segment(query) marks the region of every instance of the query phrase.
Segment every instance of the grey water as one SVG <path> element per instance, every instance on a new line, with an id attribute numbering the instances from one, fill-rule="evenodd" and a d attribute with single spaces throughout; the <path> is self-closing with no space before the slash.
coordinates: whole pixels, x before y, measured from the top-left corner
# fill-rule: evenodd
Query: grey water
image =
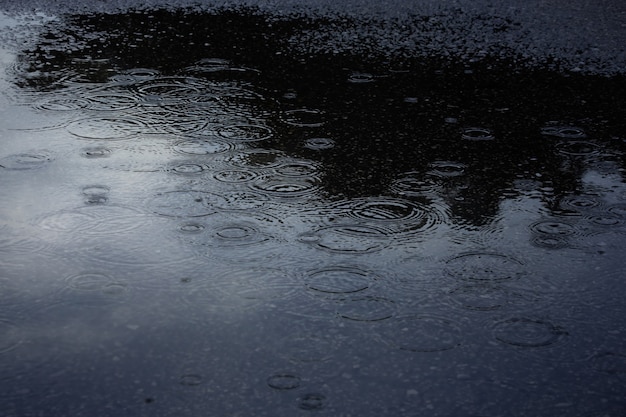
<path id="1" fill-rule="evenodd" d="M 4 90 L 0 110 L 0 416 L 622 416 L 626 415 L 626 309 L 624 298 L 626 218 L 625 158 L 626 136 L 625 78 L 559 72 L 555 65 L 530 69 L 513 60 L 486 57 L 468 62 L 339 53 L 291 54 L 277 40 L 316 22 L 278 22 L 250 13 L 199 14 L 165 11 L 74 15 L 50 22 L 31 44 L 15 48 L 0 79 Z"/>

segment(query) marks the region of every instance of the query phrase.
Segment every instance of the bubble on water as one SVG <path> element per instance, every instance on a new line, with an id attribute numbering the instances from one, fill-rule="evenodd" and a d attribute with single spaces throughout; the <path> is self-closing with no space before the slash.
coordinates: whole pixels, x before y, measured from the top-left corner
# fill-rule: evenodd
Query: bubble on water
<path id="1" fill-rule="evenodd" d="M 329 252 L 349 254 L 365 254 L 380 251 L 389 245 L 390 232 L 382 227 L 377 227 L 359 224 L 344 224 L 340 225 L 323 227 L 312 232 L 303 233 L 298 236 L 298 241 Z"/>
<path id="2" fill-rule="evenodd" d="M 544 220 L 531 224 L 529 227 L 532 232 L 541 236 L 552 236 L 565 237 L 570 236 L 576 234 L 577 230 L 573 225 L 561 221 L 551 220 Z"/>
<path id="3" fill-rule="evenodd" d="M 445 270 L 448 275 L 461 280 L 495 282 L 513 280 L 520 278 L 526 271 L 522 262 L 508 255 L 494 252 L 470 252 L 452 257 L 445 262 Z"/>
<path id="4" fill-rule="evenodd" d="M 461 136 L 463 140 L 474 141 L 491 141 L 495 139 L 495 137 L 490 129 L 479 127 L 470 127 L 463 129 Z"/>
<path id="5" fill-rule="evenodd" d="M 496 340 L 502 343 L 516 347 L 529 349 L 547 347 L 558 343 L 568 336 L 568 333 L 562 328 L 546 320 L 524 317 L 512 317 L 495 323 L 492 330 Z"/>
<path id="6" fill-rule="evenodd" d="M 180 377 L 179 382 L 181 385 L 186 386 L 197 386 L 203 383 L 203 378 L 201 375 L 197 374 L 185 374 Z"/>
<path id="7" fill-rule="evenodd" d="M 242 183 L 249 182 L 257 178 L 258 175 L 255 171 L 242 169 L 229 169 L 225 170 L 222 170 L 214 173 L 213 176 L 217 181 L 228 183 Z"/>
<path id="8" fill-rule="evenodd" d="M 278 390 L 290 390 L 298 388 L 300 385 L 301 381 L 300 377 L 294 374 L 288 373 L 279 373 L 269 377 L 267 380 L 267 384 L 270 388 Z"/>
<path id="9" fill-rule="evenodd" d="M 337 315 L 341 318 L 353 321 L 362 322 L 378 322 L 390 319 L 396 314 L 396 305 L 394 301 L 387 298 L 374 296 L 365 296 L 361 297 L 353 297 L 341 300 L 338 304 L 337 309 Z"/>
<path id="10" fill-rule="evenodd" d="M 462 340 L 460 326 L 454 321 L 450 319 L 433 316 L 421 315 L 400 317 L 385 322 L 373 330 L 381 341 L 393 347 L 404 351 L 420 353 L 427 352 L 439 352 L 453 349 L 461 345 Z"/>
<path id="11" fill-rule="evenodd" d="M 315 109 L 301 108 L 303 109 L 288 110 L 283 113 L 282 119 L 286 124 L 299 127 L 319 127 L 324 124 L 323 113 L 322 111 Z"/>
<path id="12" fill-rule="evenodd" d="M 305 140 L 304 146 L 309 149 L 320 151 L 331 149 L 335 147 L 335 141 L 329 138 L 321 137 L 316 137 L 314 138 L 310 138 Z"/>
<path id="13" fill-rule="evenodd" d="M 0 354 L 3 354 L 12 350 L 18 347 L 22 343 L 22 339 L 20 330 L 19 326 L 12 321 L 4 318 L 0 318 Z"/>
<path id="14" fill-rule="evenodd" d="M 10 155 L 0 159 L 0 167 L 11 170 L 26 170 L 39 169 L 48 165 L 54 160 L 54 153 L 47 150 L 36 150 L 28 152 Z"/>
<path id="15" fill-rule="evenodd" d="M 328 296 L 340 296 L 365 291 L 378 279 L 377 275 L 369 271 L 357 267 L 345 266 L 331 266 L 309 272 L 305 280 L 305 284 L 307 288 L 317 295 Z"/>
<path id="16" fill-rule="evenodd" d="M 215 139 L 197 139 L 195 140 L 185 140 L 177 142 L 173 145 L 173 148 L 176 152 L 189 155 L 208 155 L 225 153 L 234 149 L 232 145 L 221 140 Z"/>
<path id="17" fill-rule="evenodd" d="M 59 111 L 63 112 L 80 110 L 88 107 L 89 101 L 76 97 L 67 96 L 69 97 L 57 97 L 47 98 L 40 101 L 35 104 L 34 107 L 40 110 L 49 111 Z"/>
<path id="18" fill-rule="evenodd" d="M 429 170 L 426 174 L 433 175 L 439 177 L 448 178 L 460 176 L 464 174 L 467 167 L 467 165 L 458 162 L 448 161 L 436 161 L 429 164 Z"/>
<path id="19" fill-rule="evenodd" d="M 566 155 L 579 156 L 585 156 L 597 154 L 601 149 L 598 145 L 591 142 L 583 141 L 567 141 L 555 145 L 558 152 Z"/>
<path id="20" fill-rule="evenodd" d="M 193 190 L 179 190 L 177 191 L 170 191 L 158 193 L 150 200 L 149 205 L 153 212 L 160 215 L 172 217 L 199 217 L 213 214 L 219 211 L 218 205 L 222 207 L 227 206 L 227 201 L 223 196 L 216 194 L 203 191 Z"/>
<path id="21" fill-rule="evenodd" d="M 583 129 L 574 126 L 552 125 L 542 127 L 541 134 L 546 136 L 550 136 L 565 139 L 582 139 L 587 137 L 587 136 Z"/>
<path id="22" fill-rule="evenodd" d="M 298 399 L 298 405 L 300 409 L 309 411 L 320 410 L 324 408 L 326 403 L 326 398 L 324 395 L 317 393 L 310 393 L 306 394 Z"/>
<path id="23" fill-rule="evenodd" d="M 118 92 L 94 92 L 87 95 L 87 108 L 92 111 L 100 112 L 113 111 L 119 111 L 128 110 L 138 106 L 138 101 L 135 96 Z"/>
<path id="24" fill-rule="evenodd" d="M 85 158 L 91 159 L 106 158 L 110 156 L 112 152 L 110 149 L 100 146 L 95 147 L 89 147 L 81 149 L 81 156 Z"/>
<path id="25" fill-rule="evenodd" d="M 267 140 L 273 136 L 272 130 L 268 127 L 260 125 L 234 125 L 228 126 L 218 129 L 218 134 L 226 139 L 238 142 L 253 142 Z"/>
<path id="26" fill-rule="evenodd" d="M 121 140 L 128 139 L 138 134 L 147 130 L 147 125 L 138 119 L 126 117 L 93 117 L 77 120 L 69 123 L 67 130 L 73 135 L 80 138 L 94 140 Z"/>
<path id="27" fill-rule="evenodd" d="M 608 352 L 599 353 L 593 356 L 590 361 L 592 368 L 597 371 L 613 375 L 621 375 L 626 374 L 626 354 L 617 352 L 608 351 Z"/>

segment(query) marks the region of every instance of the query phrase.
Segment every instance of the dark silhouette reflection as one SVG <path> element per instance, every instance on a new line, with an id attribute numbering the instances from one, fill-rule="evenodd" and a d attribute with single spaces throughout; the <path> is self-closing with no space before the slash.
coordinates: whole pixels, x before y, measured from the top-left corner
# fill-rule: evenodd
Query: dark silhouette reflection
<path id="1" fill-rule="evenodd" d="M 446 182 L 437 189 L 456 216 L 478 225 L 494 215 L 503 196 L 515 194 L 515 181 L 532 180 L 542 189 L 551 189 L 545 199 L 549 203 L 559 196 L 577 192 L 580 177 L 594 160 L 587 153 L 619 159 L 626 117 L 621 101 L 626 94 L 624 77 L 608 78 L 557 73 L 548 69 L 519 69 L 513 60 L 487 59 L 461 65 L 438 58 L 404 59 L 373 56 L 293 53 L 286 47 L 290 34 L 329 23 L 325 21 L 274 19 L 247 9 L 213 14 L 158 10 L 112 15 L 73 16 L 64 26 L 50 29 L 36 49 L 24 52 L 18 84 L 40 90 L 63 89 L 70 82 L 107 82 L 113 75 L 132 68 L 150 68 L 164 75 L 184 75 L 184 70 L 209 57 L 231 61 L 238 68 L 231 71 L 214 71 L 219 63 L 212 62 L 213 70 L 192 74 L 200 78 L 245 80 L 266 97 L 273 98 L 272 107 L 263 109 L 265 120 L 278 132 L 269 140 L 253 145 L 322 161 L 323 188 L 329 196 L 353 197 L 390 194 L 393 183 L 409 174 L 416 182 Z M 445 173 L 432 175 L 432 165 L 447 161 L 463 165 L 463 176 L 451 178 Z M 334 141 L 335 147 L 324 153 L 301 146 L 304 140 L 323 137 Z M 579 138 L 557 133 L 547 134 L 541 129 L 551 123 L 557 128 L 573 126 L 586 132 Z M 294 116 L 320 120 L 282 123 L 282 113 L 310 109 Z M 558 144 L 573 140 L 585 143 L 577 145 Z"/>

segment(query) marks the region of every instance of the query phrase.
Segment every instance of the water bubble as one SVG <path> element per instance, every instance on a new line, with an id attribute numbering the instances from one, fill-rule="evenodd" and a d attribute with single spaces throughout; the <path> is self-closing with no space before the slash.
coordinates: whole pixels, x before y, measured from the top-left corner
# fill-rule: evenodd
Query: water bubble
<path id="1" fill-rule="evenodd" d="M 375 329 L 377 336 L 381 341 L 401 350 L 411 352 L 439 352 L 453 349 L 461 345 L 461 330 L 457 323 L 449 319 L 432 316 L 406 316 L 387 321 Z"/>
<path id="2" fill-rule="evenodd" d="M 12 170 L 25 170 L 38 169 L 44 167 L 54 160 L 54 157 L 52 152 L 45 150 L 38 150 L 25 153 L 21 153 L 8 156 L 0 159 L 0 167 Z"/>
<path id="3" fill-rule="evenodd" d="M 556 125 L 554 126 L 546 126 L 541 129 L 541 134 L 543 135 L 561 138 L 566 139 L 582 139 L 587 137 L 587 136 L 583 129 L 573 126 L 560 126 Z"/>
<path id="4" fill-rule="evenodd" d="M 496 139 L 492 132 L 488 129 L 480 127 L 467 127 L 462 132 L 462 139 L 472 141 L 490 141 Z"/>
<path id="5" fill-rule="evenodd" d="M 176 152 L 189 155 L 208 155 L 225 153 L 232 150 L 233 146 L 223 141 L 214 139 L 200 139 L 196 140 L 185 140 L 174 143 L 173 148 Z"/>
<path id="6" fill-rule="evenodd" d="M 338 316 L 345 319 L 360 322 L 378 322 L 392 318 L 395 314 L 396 307 L 393 300 L 381 297 L 371 296 L 364 296 L 366 297 L 351 298 L 341 301 L 338 306 Z"/>
<path id="7" fill-rule="evenodd" d="M 358 224 L 345 224 L 343 225 L 329 226 L 318 229 L 313 232 L 305 233 L 299 235 L 298 240 L 303 243 L 309 244 L 319 249 L 337 253 L 354 254 L 364 254 L 379 251 L 385 248 L 389 243 L 390 232 L 382 228 Z"/>
<path id="8" fill-rule="evenodd" d="M 316 393 L 310 393 L 305 395 L 298 399 L 299 407 L 300 409 L 309 411 L 322 409 L 325 405 L 326 398 L 324 395 Z"/>
<path id="9" fill-rule="evenodd" d="M 231 125 L 233 126 L 228 126 L 218 129 L 218 134 L 224 138 L 238 142 L 253 142 L 266 140 L 272 137 L 273 133 L 271 129 L 267 127 L 259 125 Z"/>
<path id="10" fill-rule="evenodd" d="M 317 137 L 315 138 L 310 138 L 305 141 L 304 146 L 309 149 L 320 151 L 331 149 L 335 147 L 335 141 L 329 138 L 321 137 Z"/>
<path id="11" fill-rule="evenodd" d="M 300 378 L 296 375 L 288 373 L 281 373 L 270 376 L 267 380 L 268 387 L 278 390 L 290 390 L 295 389 L 299 387 L 301 382 Z"/>
<path id="12" fill-rule="evenodd" d="M 368 289 L 378 277 L 369 271 L 355 267 L 343 266 L 333 266 L 317 270 L 311 271 L 306 278 L 306 286 L 315 293 L 323 295 L 342 295 L 360 292 Z"/>
<path id="13" fill-rule="evenodd" d="M 474 281 L 487 281 L 494 282 L 512 280 L 519 278 L 525 272 L 523 263 L 513 257 L 503 254 L 491 252 L 469 252 L 454 257 L 446 261 L 445 266 L 445 271 L 451 276 L 458 279 Z"/>
<path id="14" fill-rule="evenodd" d="M 124 140 L 146 131 L 147 126 L 137 119 L 125 117 L 101 117 L 97 118 L 89 118 L 77 120 L 72 122 L 67 126 L 67 130 L 75 136 L 85 139 L 112 140 Z"/>
<path id="15" fill-rule="evenodd" d="M 303 108 L 304 109 L 297 109 L 293 110 L 285 111 L 283 115 L 282 120 L 286 123 L 293 126 L 302 127 L 321 127 L 324 123 L 323 114 L 320 110 Z"/>
<path id="16" fill-rule="evenodd" d="M 160 215 L 174 217 L 197 217 L 206 216 L 218 212 L 218 205 L 223 207 L 227 205 L 227 200 L 222 196 L 216 194 L 203 191 L 191 190 L 174 191 L 162 192 L 153 197 L 149 205 L 153 212 Z"/>
<path id="17" fill-rule="evenodd" d="M 536 319 L 524 317 L 513 317 L 496 323 L 493 328 L 494 337 L 500 342 L 505 344 L 523 348 L 537 348 L 549 346 L 559 342 L 569 334 L 562 328 L 542 319 Z"/>

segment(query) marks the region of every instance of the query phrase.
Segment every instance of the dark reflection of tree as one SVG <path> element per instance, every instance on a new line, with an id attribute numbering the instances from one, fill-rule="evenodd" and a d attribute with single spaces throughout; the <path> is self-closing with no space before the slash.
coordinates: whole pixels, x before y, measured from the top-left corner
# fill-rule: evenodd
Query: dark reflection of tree
<path id="1" fill-rule="evenodd" d="M 426 172 L 433 160 L 455 161 L 467 165 L 464 177 L 451 182 L 442 195 L 456 216 L 472 223 L 482 223 L 495 214 L 505 191 L 510 195 L 516 180 L 532 180 L 553 191 L 545 195 L 547 204 L 558 200 L 558 196 L 576 192 L 586 166 L 584 160 L 571 163 L 572 158 L 558 152 L 553 138 L 542 136 L 540 130 L 549 120 L 579 126 L 604 149 L 621 156 L 623 141 L 609 138 L 626 136 L 626 81 L 624 77 L 609 78 L 571 74 L 566 76 L 546 69 L 525 70 L 512 59 L 486 59 L 465 65 L 437 58 L 402 59 L 362 54 L 291 54 L 284 46 L 290 35 L 308 28 L 323 28 L 327 21 L 311 19 L 273 19 L 251 10 L 234 10 L 212 13 L 154 10 L 112 14 L 69 16 L 66 22 L 55 24 L 36 47 L 22 54 L 22 71 L 17 80 L 18 85 L 43 90 L 63 88 L 67 79 L 82 82 L 105 82 L 111 75 L 130 68 L 152 68 L 171 75 L 203 58 L 221 58 L 259 70 L 263 75 L 252 80 L 257 88 L 280 102 L 283 109 L 314 108 L 323 112 L 325 124 L 318 128 L 297 128 L 281 123 L 279 113 L 270 121 L 279 134 L 264 145 L 323 162 L 324 188 L 329 195 L 349 197 L 388 194 L 391 182 L 404 172 Z M 305 138 L 325 135 L 336 141 L 336 148 L 326 152 L 313 152 L 300 146 Z M 469 126 L 487 127 L 494 133 L 494 141 L 461 140 L 461 129 Z M 370 73 L 375 77 L 371 83 L 350 83 L 347 78 L 355 71 Z M 288 92 L 298 93 L 287 101 L 283 96 Z"/>

